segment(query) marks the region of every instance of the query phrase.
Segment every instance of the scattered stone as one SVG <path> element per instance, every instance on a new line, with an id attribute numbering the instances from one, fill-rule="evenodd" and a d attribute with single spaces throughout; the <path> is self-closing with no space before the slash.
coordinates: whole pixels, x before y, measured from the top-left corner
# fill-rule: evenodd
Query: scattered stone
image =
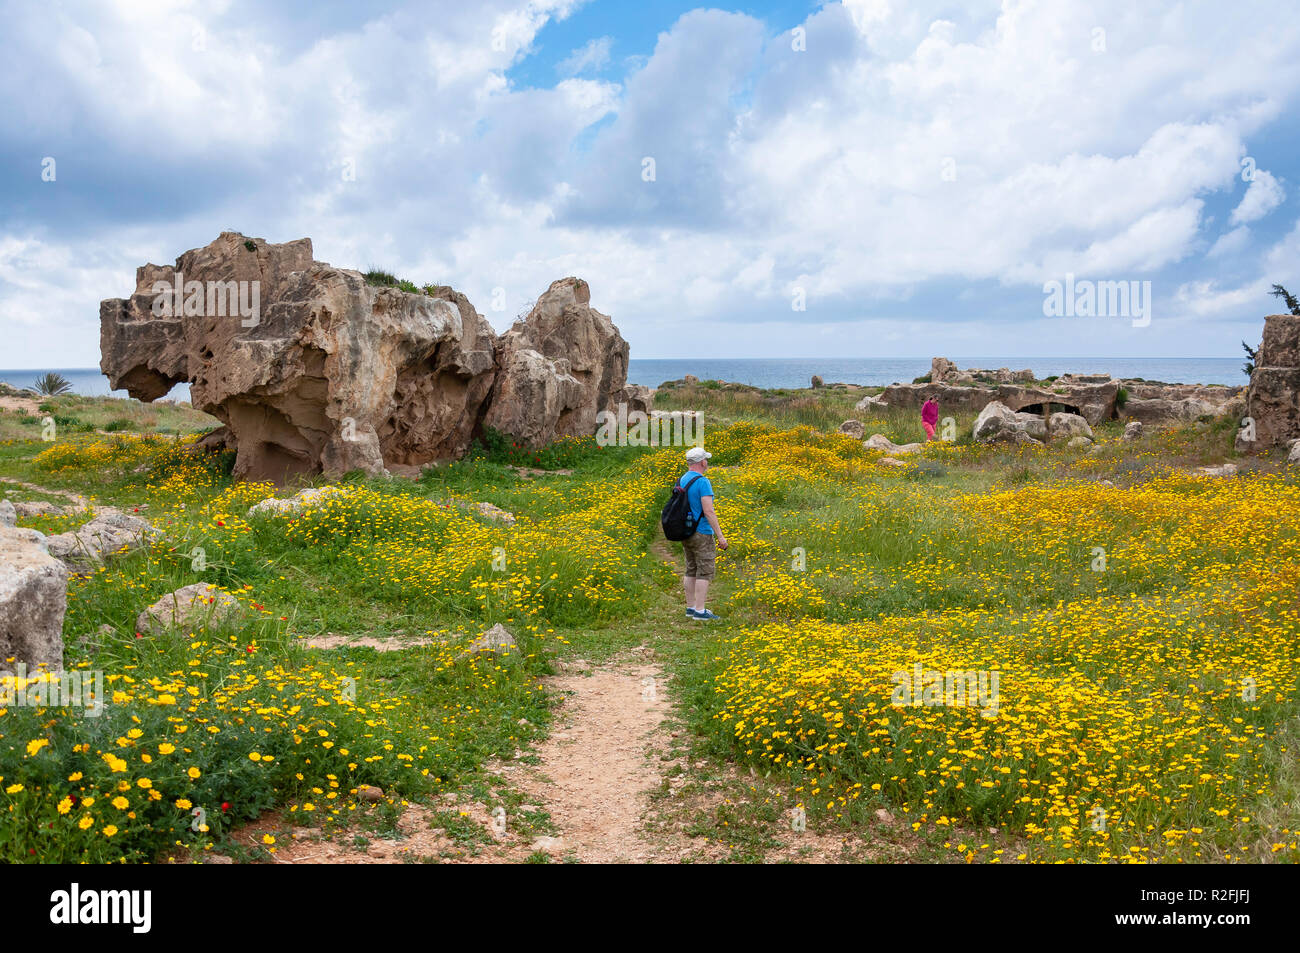
<path id="1" fill-rule="evenodd" d="M 1080 435 L 1071 438 L 1066 445 L 1070 448 L 1077 448 L 1091 445 L 1093 440 L 1086 436 Z"/>
<path id="2" fill-rule="evenodd" d="M 95 517 L 74 532 L 67 532 L 49 537 L 47 541 L 48 550 L 51 555 L 69 562 L 79 564 L 102 562 L 106 557 L 141 547 L 158 532 L 147 521 L 108 507 L 97 509 Z"/>
<path id="3" fill-rule="evenodd" d="M 0 527 L 12 528 L 16 526 L 17 514 L 14 504 L 6 498 L 0 501 Z"/>
<path id="4" fill-rule="evenodd" d="M 820 389 L 824 387 L 823 379 L 818 375 L 813 375 L 811 378 L 811 385 L 812 389 Z"/>
<path id="5" fill-rule="evenodd" d="M 141 613 L 136 620 L 136 631 L 143 634 L 160 634 L 170 628 L 215 627 L 228 621 L 242 611 L 242 606 L 234 597 L 208 583 L 196 583 L 181 588 L 161 598 Z"/>
<path id="6" fill-rule="evenodd" d="M 1237 475 L 1238 470 L 1237 465 L 1232 463 L 1225 463 L 1218 466 L 1203 466 L 1198 468 L 1196 472 L 1198 474 L 1211 477 L 1225 477 Z"/>
<path id="7" fill-rule="evenodd" d="M 974 424 L 973 436 L 976 441 L 987 443 L 1002 442 L 1040 445 L 1047 434 L 1047 424 L 1040 415 L 1015 412 L 999 401 L 992 401 L 983 408 Z"/>
<path id="8" fill-rule="evenodd" d="M 358 787 L 357 792 L 357 796 L 359 800 L 369 803 L 377 803 L 384 799 L 384 792 L 382 788 L 375 786 L 364 784 Z"/>
<path id="9" fill-rule="evenodd" d="M 541 836 L 532 841 L 531 848 L 534 851 L 542 851 L 553 855 L 562 853 L 564 849 L 564 842 L 562 838 L 546 836 Z"/>
<path id="10" fill-rule="evenodd" d="M 863 448 L 870 450 L 882 450 L 889 454 L 908 454 L 920 451 L 923 445 L 917 442 L 900 445 L 895 444 L 882 434 L 874 434 L 863 442 Z"/>
<path id="11" fill-rule="evenodd" d="M 1084 436 L 1090 442 L 1093 437 L 1093 432 L 1086 419 L 1079 415 L 1065 412 L 1056 412 L 1049 416 L 1047 427 L 1047 435 L 1049 439 Z"/>
<path id="12" fill-rule="evenodd" d="M 868 395 L 860 400 L 855 406 L 855 410 L 862 412 L 869 412 L 875 410 L 884 410 L 888 408 L 889 404 L 882 399 L 879 395 Z"/>
<path id="13" fill-rule="evenodd" d="M 838 432 L 857 440 L 863 439 L 865 432 L 865 425 L 861 421 L 854 419 L 850 419 L 843 422 L 839 427 Z"/>
<path id="14" fill-rule="evenodd" d="M 490 519 L 497 520 L 508 525 L 515 525 L 516 519 L 513 514 L 503 510 L 488 502 L 480 502 L 473 505 L 473 509 L 480 514 Z"/>
<path id="15" fill-rule="evenodd" d="M 64 508 L 52 503 L 41 501 L 33 502 L 18 502 L 12 504 L 17 517 L 26 518 L 48 515 L 61 515 L 65 512 Z M 1 510 L 4 504 L 0 504 Z"/>
<path id="16" fill-rule="evenodd" d="M 1127 441 L 1133 441 L 1139 439 L 1143 433 L 1144 425 L 1141 421 L 1135 420 L 1127 422 L 1121 439 Z"/>
<path id="17" fill-rule="evenodd" d="M 512 634 L 503 624 L 498 623 L 475 639 L 469 646 L 468 651 L 473 654 L 490 653 L 501 655 L 510 654 L 517 651 L 518 647 Z"/>
<path id="18" fill-rule="evenodd" d="M 1290 445 L 1290 449 L 1287 460 L 1288 464 L 1300 464 L 1300 439 L 1291 441 Z"/>
<path id="19" fill-rule="evenodd" d="M 339 493 L 337 487 L 324 487 L 322 488 L 308 488 L 288 499 L 269 498 L 254 505 L 249 509 L 249 516 L 268 513 L 275 514 L 290 514 L 302 512 L 306 507 L 318 504 Z"/>
<path id="20" fill-rule="evenodd" d="M 233 859 L 227 855 L 211 853 L 204 853 L 203 864 L 208 864 L 229 865 L 234 863 Z"/>
<path id="21" fill-rule="evenodd" d="M 895 819 L 891 812 L 884 808 L 876 809 L 875 815 L 878 821 L 879 821 L 883 824 L 892 825 Z"/>
<path id="22" fill-rule="evenodd" d="M 877 462 L 881 465 L 897 468 L 905 468 L 909 465 L 904 461 L 899 460 L 893 457 L 886 456 L 879 459 Z"/>
<path id="23" fill-rule="evenodd" d="M 68 570 L 64 563 L 51 556 L 46 548 L 46 537 L 36 530 L 0 526 L 0 665 L 7 665 L 4 660 L 12 658 L 31 667 L 44 664 L 52 670 L 61 670 L 63 658 L 62 628 L 66 607 Z"/>

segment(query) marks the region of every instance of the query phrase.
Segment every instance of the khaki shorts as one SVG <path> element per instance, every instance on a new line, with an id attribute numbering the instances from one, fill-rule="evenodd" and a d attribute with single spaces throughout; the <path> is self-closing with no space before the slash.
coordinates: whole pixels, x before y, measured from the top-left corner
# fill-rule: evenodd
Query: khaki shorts
<path id="1" fill-rule="evenodd" d="M 683 541 L 686 566 L 685 576 L 698 579 L 713 580 L 715 573 L 716 535 L 697 532 Z"/>

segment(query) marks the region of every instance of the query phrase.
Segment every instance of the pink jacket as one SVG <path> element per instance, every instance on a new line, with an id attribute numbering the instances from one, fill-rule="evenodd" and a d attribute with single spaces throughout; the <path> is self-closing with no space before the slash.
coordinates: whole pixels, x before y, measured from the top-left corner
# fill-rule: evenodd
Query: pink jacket
<path id="1" fill-rule="evenodd" d="M 928 399 L 922 407 L 922 422 L 932 425 L 937 423 L 939 415 L 938 404 L 932 399 Z"/>

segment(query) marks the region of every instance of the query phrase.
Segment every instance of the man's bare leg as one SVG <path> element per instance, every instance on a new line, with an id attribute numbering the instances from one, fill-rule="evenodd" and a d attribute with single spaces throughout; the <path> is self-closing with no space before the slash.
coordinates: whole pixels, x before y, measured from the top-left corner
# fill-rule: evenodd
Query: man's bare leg
<path id="1" fill-rule="evenodd" d="M 694 607 L 697 613 L 704 611 L 707 594 L 709 587 L 709 580 L 703 579 L 696 579 L 694 588 L 695 598 Z"/>
<path id="2" fill-rule="evenodd" d="M 689 577 L 684 575 L 682 579 L 686 600 L 687 608 L 692 608 L 695 600 L 696 582 L 698 581 L 693 577 Z"/>

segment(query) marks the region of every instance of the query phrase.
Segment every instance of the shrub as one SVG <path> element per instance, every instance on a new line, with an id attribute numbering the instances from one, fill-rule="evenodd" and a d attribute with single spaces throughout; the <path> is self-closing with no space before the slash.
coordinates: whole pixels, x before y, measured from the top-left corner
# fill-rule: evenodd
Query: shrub
<path id="1" fill-rule="evenodd" d="M 932 379 L 931 373 L 927 372 L 927 373 L 914 379 L 912 383 L 919 384 L 930 383 Z"/>

